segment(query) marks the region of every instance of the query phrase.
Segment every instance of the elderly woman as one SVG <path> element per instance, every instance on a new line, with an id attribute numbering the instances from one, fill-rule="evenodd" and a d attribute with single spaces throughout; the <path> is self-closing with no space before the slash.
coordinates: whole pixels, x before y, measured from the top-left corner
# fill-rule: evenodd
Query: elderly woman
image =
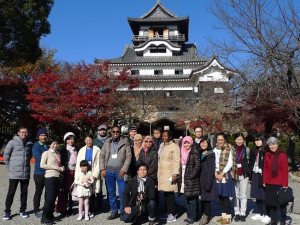
<path id="1" fill-rule="evenodd" d="M 158 191 L 162 191 L 164 193 L 164 197 L 166 209 L 168 215 L 167 222 L 176 222 L 175 201 L 175 195 L 174 193 L 177 188 L 177 181 L 179 173 L 180 165 L 180 151 L 179 146 L 172 141 L 172 136 L 170 131 L 164 131 L 162 134 L 162 138 L 163 142 L 160 146 L 158 153 Z"/>
<path id="2" fill-rule="evenodd" d="M 269 147 L 269 151 L 265 155 L 264 159 L 263 172 L 263 185 L 266 189 L 265 197 L 265 201 L 267 214 L 271 219 L 271 225 L 277 224 L 276 219 L 276 209 L 279 208 L 281 216 L 281 225 L 284 225 L 286 220 L 287 205 L 279 205 L 277 198 L 277 191 L 282 188 L 288 188 L 288 160 L 287 156 L 285 152 L 278 148 L 278 141 L 276 137 L 271 137 L 267 140 L 267 144 Z"/>
<path id="3" fill-rule="evenodd" d="M 178 186 L 179 192 L 183 194 L 186 198 L 187 212 L 187 218 L 184 220 L 185 224 L 192 224 L 195 222 L 197 214 L 197 208 L 198 199 L 200 192 L 199 180 L 200 164 L 200 153 L 196 147 L 193 148 L 193 140 L 191 136 L 187 136 L 182 139 L 180 165 L 181 163 L 180 172 Z"/>
<path id="4" fill-rule="evenodd" d="M 61 162 L 61 158 L 60 154 L 58 150 L 58 142 L 54 141 L 53 141 L 50 146 L 49 150 L 44 152 L 42 155 L 41 160 L 40 167 L 44 169 L 45 169 L 45 200 L 43 209 L 43 213 L 42 217 L 41 222 L 47 224 L 53 224 L 54 222 L 54 217 L 53 212 L 54 214 L 55 201 L 59 192 L 61 175 L 64 171 L 65 170 L 64 166 L 62 166 Z"/>
<path id="5" fill-rule="evenodd" d="M 146 164 L 148 169 L 147 176 L 152 178 L 156 185 L 157 183 L 157 177 L 158 159 L 157 150 L 154 145 L 154 141 L 152 136 L 148 135 L 143 140 L 142 148 L 140 151 L 138 159 L 136 163 L 136 165 L 141 165 L 139 164 L 144 163 Z"/>
<path id="6" fill-rule="evenodd" d="M 61 213 L 62 216 L 69 215 L 73 214 L 72 213 L 72 208 L 73 204 L 72 197 L 70 191 L 71 185 L 73 184 L 74 180 L 76 166 L 77 158 L 77 152 L 75 148 L 75 144 L 74 138 L 75 140 L 75 134 L 72 132 L 68 132 L 64 135 L 63 139 L 65 143 L 65 145 L 61 150 L 60 152 L 61 156 L 61 162 L 65 169 L 64 174 L 63 172 L 64 178 L 64 182 L 62 185 L 62 190 L 60 194 L 58 196 L 58 201 L 56 206 L 56 210 Z"/>
<path id="7" fill-rule="evenodd" d="M 90 218 L 94 217 L 95 196 L 101 192 L 100 173 L 100 164 L 99 166 L 100 160 L 100 148 L 96 146 L 93 146 L 93 138 L 91 135 L 87 135 L 85 139 L 85 143 L 86 145 L 79 150 L 77 160 L 75 174 L 75 181 L 77 176 L 79 175 L 81 171 L 80 166 L 80 162 L 83 160 L 87 160 L 91 169 L 92 176 L 94 181 L 92 185 L 92 194 L 90 197 L 89 205 L 90 209 Z"/>

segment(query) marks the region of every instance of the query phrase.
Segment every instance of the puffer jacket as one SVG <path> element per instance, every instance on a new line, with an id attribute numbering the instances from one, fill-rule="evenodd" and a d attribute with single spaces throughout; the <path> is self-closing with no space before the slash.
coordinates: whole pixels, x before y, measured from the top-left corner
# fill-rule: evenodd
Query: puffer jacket
<path id="1" fill-rule="evenodd" d="M 32 156 L 32 152 L 33 142 L 26 140 L 24 143 L 23 141 L 20 137 L 16 135 L 13 139 L 8 142 L 4 151 L 4 158 L 8 171 L 9 179 L 29 179 L 30 177 L 30 161 Z"/>
<path id="2" fill-rule="evenodd" d="M 184 178 L 184 195 L 187 197 L 192 197 L 199 196 L 200 194 L 200 184 L 199 180 L 200 168 L 200 154 L 196 147 L 193 147 L 190 152 L 187 161 Z M 182 174 L 182 170 L 180 166 L 180 172 L 178 186 L 178 192 L 180 192 L 182 180 L 183 179 Z"/>

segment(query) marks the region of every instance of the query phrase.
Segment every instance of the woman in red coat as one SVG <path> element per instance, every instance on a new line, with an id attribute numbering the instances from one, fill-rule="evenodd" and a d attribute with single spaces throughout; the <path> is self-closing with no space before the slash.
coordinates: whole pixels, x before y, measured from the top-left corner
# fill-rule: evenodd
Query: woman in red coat
<path id="1" fill-rule="evenodd" d="M 267 214 L 271 219 L 271 225 L 277 224 L 276 219 L 276 210 L 278 206 L 280 208 L 281 220 L 281 225 L 285 224 L 286 219 L 287 205 L 279 205 L 277 198 L 277 191 L 282 188 L 288 188 L 288 159 L 286 153 L 278 148 L 278 140 L 274 137 L 270 137 L 267 141 L 270 150 L 266 153 L 264 158 L 263 181 L 263 185 L 266 189 L 265 197 L 265 201 Z"/>

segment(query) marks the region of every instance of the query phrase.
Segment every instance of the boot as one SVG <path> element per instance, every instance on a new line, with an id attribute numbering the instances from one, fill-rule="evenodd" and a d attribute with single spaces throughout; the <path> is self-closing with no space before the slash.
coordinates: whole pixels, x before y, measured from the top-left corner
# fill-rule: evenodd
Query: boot
<path id="1" fill-rule="evenodd" d="M 221 222 L 226 215 L 226 213 L 222 213 L 221 216 L 217 221 L 217 222 Z"/>
<path id="2" fill-rule="evenodd" d="M 231 214 L 226 214 L 226 215 L 222 221 L 219 223 L 224 224 L 231 224 Z"/>
<path id="3" fill-rule="evenodd" d="M 209 223 L 210 221 L 210 217 L 204 214 L 203 215 L 199 222 L 199 225 L 205 225 Z"/>

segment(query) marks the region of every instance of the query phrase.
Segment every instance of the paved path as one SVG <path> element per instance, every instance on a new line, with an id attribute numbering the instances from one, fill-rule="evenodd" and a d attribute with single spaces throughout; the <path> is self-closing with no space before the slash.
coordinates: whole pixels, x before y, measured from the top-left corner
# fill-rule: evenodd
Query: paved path
<path id="1" fill-rule="evenodd" d="M 101 213 L 97 215 L 89 221 L 76 221 L 77 215 L 65 218 L 61 221 L 60 221 L 55 224 L 62 225 L 72 225 L 81 224 L 98 225 L 102 224 L 109 225 L 118 225 L 125 224 L 118 219 L 111 221 L 106 220 L 106 217 L 110 214 L 106 211 Z M 0 225 L 4 224 L 11 225 L 31 225 L 40 224 L 40 220 L 36 219 L 32 213 L 28 219 L 23 219 L 18 215 L 19 203 L 19 188 L 16 193 L 14 202 L 12 208 L 12 212 L 13 216 L 12 220 L 8 221 L 4 221 L 0 217 Z M 291 185 L 294 189 L 296 199 L 295 200 L 294 214 L 290 214 L 290 224 L 296 224 L 300 225 L 300 183 L 291 183 Z M 0 193 L 1 207 L 0 209 L 3 213 L 4 207 L 4 203 L 8 187 L 8 181 L 6 169 L 5 165 L 0 165 Z M 184 213 L 184 198 L 180 197 L 176 199 L 178 206 L 180 216 L 176 222 L 171 224 L 178 225 L 183 223 L 183 221 L 186 217 L 186 213 Z M 232 224 L 254 225 L 258 225 L 263 223 L 253 221 L 250 219 L 255 203 L 252 199 L 248 199 L 248 207 L 249 215 L 245 223 L 237 223 L 233 222 Z M 28 210 L 33 210 L 32 202 L 34 190 L 34 183 L 31 178 L 29 189 L 28 204 Z M 218 204 L 213 204 L 213 212 L 216 216 L 219 212 Z M 215 216 L 210 224 L 220 224 L 216 222 L 218 217 Z M 156 224 L 165 224 L 161 222 Z M 0 214 L 2 218 L 3 214 Z"/>

